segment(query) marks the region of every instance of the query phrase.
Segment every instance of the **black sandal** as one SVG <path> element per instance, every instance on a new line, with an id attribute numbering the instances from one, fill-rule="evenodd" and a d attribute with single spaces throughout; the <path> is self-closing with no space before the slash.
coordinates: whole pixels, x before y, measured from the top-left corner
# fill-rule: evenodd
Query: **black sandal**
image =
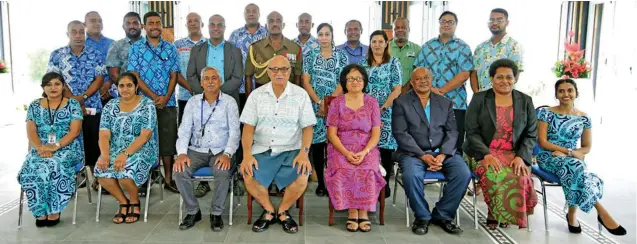
<path id="1" fill-rule="evenodd" d="M 141 207 L 139 202 L 135 204 L 129 204 L 129 207 L 126 216 L 125 223 L 129 224 L 130 223 L 134 223 L 138 221 L 140 217 L 140 213 L 134 213 L 134 209 L 137 208 L 141 213 Z M 129 217 L 135 218 L 135 220 L 130 222 L 126 221 Z"/>
<path id="2" fill-rule="evenodd" d="M 289 210 L 285 210 L 277 215 L 277 218 L 281 223 L 284 231 L 291 234 L 296 233 L 297 233 L 299 228 L 297 224 L 291 216 L 288 211 Z M 284 220 L 280 220 L 281 215 L 282 216 L 286 216 Z"/>
<path id="3" fill-rule="evenodd" d="M 125 222 L 128 212 L 130 208 L 130 205 L 128 200 L 126 200 L 126 204 L 119 204 L 119 208 L 117 213 L 115 214 L 113 218 L 113 222 L 116 224 L 120 224 Z M 127 208 L 126 209 L 125 213 L 122 213 L 123 208 Z M 121 220 L 120 222 L 116 221 L 117 218 L 121 218 Z"/>
<path id="4" fill-rule="evenodd" d="M 489 230 L 495 230 L 497 229 L 499 224 L 498 221 L 489 219 L 487 219 L 486 224 Z"/>
<path id="5" fill-rule="evenodd" d="M 370 232 L 372 228 L 371 229 L 372 223 L 368 220 L 370 219 L 359 219 L 358 222 L 360 231 L 363 232 Z M 362 223 L 363 224 L 367 224 L 365 225 L 369 226 L 369 229 L 365 229 L 361 228 Z"/>
<path id="6" fill-rule="evenodd" d="M 262 232 L 268 229 L 270 224 L 275 223 L 277 214 L 273 212 L 270 212 L 266 210 L 265 209 L 257 221 L 256 220 L 252 228 L 253 232 Z M 266 219 L 265 216 L 266 214 L 271 215 L 273 219 Z"/>
<path id="7" fill-rule="evenodd" d="M 357 232 L 359 230 L 359 226 L 358 219 L 350 218 L 348 218 L 346 225 L 346 229 L 350 232 Z M 356 227 L 357 228 L 352 229 L 351 230 L 350 225 L 354 225 L 355 223 Z"/>

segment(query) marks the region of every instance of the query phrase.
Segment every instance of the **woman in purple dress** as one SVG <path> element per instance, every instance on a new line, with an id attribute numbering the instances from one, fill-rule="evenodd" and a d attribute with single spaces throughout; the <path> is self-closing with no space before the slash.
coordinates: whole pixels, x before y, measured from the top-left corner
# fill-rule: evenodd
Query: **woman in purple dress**
<path id="1" fill-rule="evenodd" d="M 347 230 L 354 232 L 360 230 L 368 233 L 371 229 L 368 212 L 375 212 L 379 194 L 386 184 L 380 170 L 380 153 L 377 147 L 380 137 L 380 111 L 378 103 L 373 97 L 362 93 L 368 83 L 368 76 L 363 66 L 352 64 L 343 68 L 340 77 L 340 82 L 345 94 L 334 99 L 329 106 L 327 121 L 329 145 L 327 149 L 328 159 L 328 165 L 325 172 L 325 180 L 330 199 L 335 209 L 340 210 L 348 209 Z"/>

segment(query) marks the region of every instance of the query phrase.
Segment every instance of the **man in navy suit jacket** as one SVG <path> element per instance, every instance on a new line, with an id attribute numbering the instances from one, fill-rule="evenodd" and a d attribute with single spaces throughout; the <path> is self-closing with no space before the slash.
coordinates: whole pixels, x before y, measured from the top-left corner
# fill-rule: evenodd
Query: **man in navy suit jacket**
<path id="1" fill-rule="evenodd" d="M 468 185 L 471 175 L 467 165 L 463 158 L 455 153 L 458 133 L 453 108 L 452 102 L 443 96 L 430 92 L 432 79 L 431 72 L 422 66 L 412 72 L 410 82 L 413 89 L 400 97 L 393 103 L 392 126 L 393 135 L 399 145 L 395 155 L 403 172 L 402 177 L 406 194 L 416 218 L 411 230 L 416 234 L 422 235 L 427 233 L 429 223 L 440 226 L 446 232 L 456 234 L 463 231 L 452 222 Z M 431 212 L 423 194 L 425 174 L 440 174 L 435 172 L 441 172 L 448 182 L 444 190 L 443 196 Z"/>

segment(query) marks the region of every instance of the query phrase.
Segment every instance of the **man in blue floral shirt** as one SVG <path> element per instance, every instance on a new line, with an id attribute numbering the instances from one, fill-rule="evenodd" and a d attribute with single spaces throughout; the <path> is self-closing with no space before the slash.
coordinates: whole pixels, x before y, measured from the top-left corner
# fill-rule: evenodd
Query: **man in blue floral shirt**
<path id="1" fill-rule="evenodd" d="M 106 62 L 106 58 L 109 49 L 114 40 L 106 37 L 102 35 L 103 26 L 102 19 L 98 12 L 94 11 L 89 11 L 85 16 L 85 20 L 84 24 L 86 28 L 86 46 L 95 48 L 100 51 L 103 55 L 103 62 Z M 104 83 L 100 89 L 100 93 L 102 100 L 102 104 L 105 105 L 112 97 L 116 95 L 116 89 L 108 73 L 104 76 Z"/>
<path id="2" fill-rule="evenodd" d="M 144 28 L 147 34 L 146 37 L 135 43 L 130 47 L 129 56 L 128 70 L 133 72 L 139 77 L 139 87 L 142 93 L 154 101 L 157 109 L 159 145 L 159 153 L 163 162 L 166 182 L 165 188 L 178 194 L 178 192 L 175 182 L 171 181 L 172 177 L 173 158 L 176 153 L 177 125 L 177 114 L 176 101 L 174 92 L 177 80 L 177 75 L 179 71 L 179 57 L 176 49 L 174 45 L 161 39 L 162 27 L 161 16 L 156 12 L 149 12 L 144 15 Z"/>
<path id="3" fill-rule="evenodd" d="M 56 72 L 62 75 L 68 85 L 64 95 L 77 100 L 83 106 L 84 118 L 82 123 L 83 131 L 83 137 L 86 165 L 93 167 L 97 161 L 100 154 L 98 143 L 99 125 L 102 106 L 98 91 L 102 85 L 106 70 L 103 62 L 104 60 L 103 54 L 97 49 L 85 45 L 86 39 L 85 28 L 82 22 L 75 20 L 67 24 L 67 34 L 69 38 L 69 44 L 52 52 L 49 60 L 47 72 Z"/>
<path id="4" fill-rule="evenodd" d="M 299 31 L 299 35 L 292 40 L 296 43 L 302 48 L 302 54 L 304 59 L 311 50 L 319 47 L 318 39 L 311 35 L 311 31 L 314 26 L 311 15 L 307 13 L 303 13 L 298 17 L 298 21 L 296 25 Z"/>

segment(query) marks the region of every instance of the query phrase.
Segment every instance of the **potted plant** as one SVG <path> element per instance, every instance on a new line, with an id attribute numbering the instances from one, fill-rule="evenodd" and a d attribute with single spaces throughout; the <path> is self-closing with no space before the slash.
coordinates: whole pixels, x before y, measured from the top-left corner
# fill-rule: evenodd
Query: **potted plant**
<path id="1" fill-rule="evenodd" d="M 594 93 L 592 81 L 590 78 L 591 72 L 590 64 L 584 57 L 584 49 L 580 49 L 580 44 L 574 41 L 574 32 L 570 31 L 568 34 L 568 40 L 564 43 L 565 51 L 565 59 L 556 61 L 553 71 L 558 79 L 572 79 L 577 83 L 579 94 L 576 104 L 579 107 L 584 110 L 592 110 L 592 106 L 594 105 Z"/>

